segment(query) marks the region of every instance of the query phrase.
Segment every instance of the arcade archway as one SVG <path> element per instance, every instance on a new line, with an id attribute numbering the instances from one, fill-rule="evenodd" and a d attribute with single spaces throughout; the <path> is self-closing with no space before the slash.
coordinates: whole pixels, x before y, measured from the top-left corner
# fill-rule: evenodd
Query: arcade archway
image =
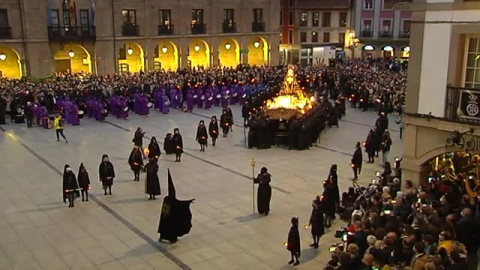
<path id="1" fill-rule="evenodd" d="M 123 45 L 120 49 L 119 54 L 118 66 L 119 72 L 129 72 L 136 73 L 144 70 L 144 53 L 142 47 L 138 44 L 134 42 L 128 42 Z"/>
<path id="2" fill-rule="evenodd" d="M 261 66 L 265 65 L 267 61 L 268 55 L 268 45 L 265 39 L 261 37 L 255 37 L 248 45 L 248 51 L 249 49 L 248 58 L 248 64 L 252 65 Z"/>
<path id="3" fill-rule="evenodd" d="M 219 52 L 219 63 L 221 66 L 228 67 L 236 67 L 240 62 L 240 47 L 238 43 L 235 39 L 224 39 L 219 45 L 218 54 Z"/>
<path id="4" fill-rule="evenodd" d="M 92 69 L 91 58 L 89 52 L 85 48 L 80 45 L 74 44 L 64 46 L 54 55 L 55 67 L 55 71 L 58 72 L 81 73 L 91 73 Z"/>
<path id="5" fill-rule="evenodd" d="M 192 68 L 195 67 L 203 67 L 207 68 L 210 67 L 210 56 L 211 54 L 209 46 L 206 41 L 199 39 L 197 39 L 192 41 L 189 45 L 189 55 L 188 57 L 189 63 Z"/>
<path id="6" fill-rule="evenodd" d="M 0 77 L 4 77 L 14 79 L 18 79 L 22 77 L 22 72 L 20 58 L 19 54 L 14 50 L 13 49 L 8 47 L 0 46 Z"/>
<path id="7" fill-rule="evenodd" d="M 166 70 L 178 70 L 178 50 L 176 46 L 173 42 L 169 41 L 162 41 L 157 44 L 156 50 L 155 48 L 154 69 L 157 70 L 163 69 Z"/>

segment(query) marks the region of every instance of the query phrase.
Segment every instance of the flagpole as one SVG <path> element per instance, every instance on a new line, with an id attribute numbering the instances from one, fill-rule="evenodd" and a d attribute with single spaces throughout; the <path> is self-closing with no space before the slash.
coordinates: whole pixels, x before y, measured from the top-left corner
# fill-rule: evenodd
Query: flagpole
<path id="1" fill-rule="evenodd" d="M 254 170 L 255 168 L 256 162 L 254 158 L 252 158 L 250 163 L 252 167 L 252 200 L 252 212 L 254 215 L 255 211 L 255 176 Z"/>

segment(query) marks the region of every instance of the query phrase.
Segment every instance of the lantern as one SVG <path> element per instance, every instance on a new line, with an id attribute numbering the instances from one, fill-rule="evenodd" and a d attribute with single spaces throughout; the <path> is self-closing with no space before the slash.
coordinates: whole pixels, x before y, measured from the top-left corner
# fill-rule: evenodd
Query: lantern
<path id="1" fill-rule="evenodd" d="M 130 55 L 134 54 L 133 53 L 133 50 L 130 46 L 127 50 L 127 54 Z"/>
<path id="2" fill-rule="evenodd" d="M 194 49 L 196 52 L 200 51 L 200 47 L 197 43 L 194 47 Z"/>
<path id="3" fill-rule="evenodd" d="M 231 48 L 231 44 L 227 42 L 225 45 L 225 49 L 228 50 Z"/>
<path id="4" fill-rule="evenodd" d="M 0 59 L 1 61 L 5 61 L 7 57 L 5 53 L 3 52 L 1 52 L 0 55 Z"/>
<path id="5" fill-rule="evenodd" d="M 168 48 L 165 46 L 163 46 L 161 50 L 165 55 L 168 51 Z"/>
<path id="6" fill-rule="evenodd" d="M 72 50 L 71 49 L 68 53 L 69 57 L 72 58 L 75 56 L 75 52 Z"/>

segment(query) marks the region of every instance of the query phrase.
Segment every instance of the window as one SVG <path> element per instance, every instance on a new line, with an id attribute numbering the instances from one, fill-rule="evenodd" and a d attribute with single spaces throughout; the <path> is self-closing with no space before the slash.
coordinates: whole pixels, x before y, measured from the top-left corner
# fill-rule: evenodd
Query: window
<path id="1" fill-rule="evenodd" d="M 307 25 L 308 17 L 308 13 L 306 12 L 301 12 L 300 19 L 300 27 L 306 27 Z"/>
<path id="2" fill-rule="evenodd" d="M 278 24 L 283 25 L 283 13 L 284 12 L 280 11 L 280 23 Z"/>
<path id="3" fill-rule="evenodd" d="M 331 15 L 331 13 L 329 12 L 323 12 L 322 19 L 322 27 L 330 27 Z"/>
<path id="4" fill-rule="evenodd" d="M 192 9 L 192 25 L 197 24 L 203 24 L 204 19 L 203 18 L 203 9 Z"/>
<path id="5" fill-rule="evenodd" d="M 323 42 L 326 43 L 330 42 L 330 33 L 326 32 L 325 32 L 323 36 Z"/>
<path id="6" fill-rule="evenodd" d="M 89 10 L 81 9 L 80 12 L 80 25 L 83 26 L 90 26 L 90 23 Z"/>
<path id="7" fill-rule="evenodd" d="M 136 25 L 136 10 L 122 10 L 123 23 L 125 24 L 129 24 Z"/>
<path id="8" fill-rule="evenodd" d="M 383 20 L 382 23 L 382 27 L 381 31 L 384 33 L 388 33 L 387 34 L 391 32 L 392 28 L 392 21 L 390 20 Z"/>
<path id="9" fill-rule="evenodd" d="M 480 37 L 473 38 L 469 38 L 468 43 L 467 57 L 465 77 L 465 87 L 474 88 L 480 88 L 480 62 L 479 58 L 480 52 Z"/>
<path id="10" fill-rule="evenodd" d="M 363 0 L 364 6 L 363 4 L 364 10 L 373 10 L 373 0 Z"/>
<path id="11" fill-rule="evenodd" d="M 50 12 L 51 27 L 52 26 L 58 26 L 60 25 L 59 10 L 57 9 L 52 9 Z"/>
<path id="12" fill-rule="evenodd" d="M 338 36 L 338 42 L 343 44 L 345 41 L 345 33 L 339 33 Z"/>
<path id="13" fill-rule="evenodd" d="M 160 25 L 171 25 L 171 10 L 161 10 L 163 9 L 159 10 L 159 21 Z"/>
<path id="14" fill-rule="evenodd" d="M 393 9 L 394 1 L 395 0 L 383 0 L 383 9 L 386 10 L 391 10 Z"/>
<path id="15" fill-rule="evenodd" d="M 311 41 L 314 42 L 318 42 L 318 32 L 313 31 L 311 35 Z"/>
<path id="16" fill-rule="evenodd" d="M 372 20 L 363 20 L 363 30 L 367 31 L 371 31 L 372 29 Z"/>
<path id="17" fill-rule="evenodd" d="M 7 10 L 5 9 L 0 9 L 0 27 L 8 27 L 9 25 L 8 21 L 8 17 Z"/>
<path id="18" fill-rule="evenodd" d="M 294 42 L 293 34 L 293 30 L 289 30 L 288 35 L 288 40 L 289 44 L 293 44 Z"/>
<path id="19" fill-rule="evenodd" d="M 119 65 L 119 72 L 128 72 L 129 70 L 129 65 L 125 63 L 123 63 Z"/>
<path id="20" fill-rule="evenodd" d="M 307 33 L 305 32 L 301 32 L 300 35 L 300 42 L 305 43 L 303 42 L 307 42 Z"/>
<path id="21" fill-rule="evenodd" d="M 312 26 L 317 27 L 319 26 L 319 12 L 313 12 L 312 15 Z"/>
<path id="22" fill-rule="evenodd" d="M 407 34 L 411 33 L 410 32 L 411 21 L 409 20 L 404 20 L 402 23 L 402 33 Z"/>
<path id="23" fill-rule="evenodd" d="M 234 22 L 234 9 L 224 9 L 224 22 L 231 24 L 235 23 Z"/>
<path id="24" fill-rule="evenodd" d="M 339 27 L 347 27 L 347 12 L 340 12 L 339 17 Z"/>
<path id="25" fill-rule="evenodd" d="M 253 9 L 253 16 L 254 22 L 263 22 L 263 9 L 261 8 L 255 8 L 257 9 Z"/>
<path id="26" fill-rule="evenodd" d="M 76 25 L 75 21 L 75 17 L 71 15 L 75 15 L 74 11 L 73 14 L 70 9 L 65 5 L 64 4 L 62 12 L 63 18 L 63 24 L 66 26 L 72 26 Z"/>
<path id="27" fill-rule="evenodd" d="M 289 11 L 289 25 L 294 25 L 294 15 L 293 11 Z"/>

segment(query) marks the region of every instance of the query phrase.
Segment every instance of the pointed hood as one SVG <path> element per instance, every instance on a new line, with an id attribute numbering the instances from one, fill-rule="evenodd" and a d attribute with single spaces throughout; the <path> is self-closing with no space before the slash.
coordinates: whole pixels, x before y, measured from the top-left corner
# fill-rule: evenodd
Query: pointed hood
<path id="1" fill-rule="evenodd" d="M 175 198 L 176 198 L 176 193 L 172 178 L 170 172 L 169 168 L 168 170 L 168 197 Z"/>

